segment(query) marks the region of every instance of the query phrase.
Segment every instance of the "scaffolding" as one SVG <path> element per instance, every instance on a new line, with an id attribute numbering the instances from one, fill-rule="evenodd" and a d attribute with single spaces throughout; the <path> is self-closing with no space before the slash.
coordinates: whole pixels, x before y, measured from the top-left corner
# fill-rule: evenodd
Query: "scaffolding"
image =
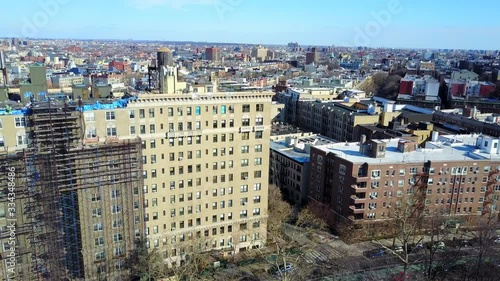
<path id="1" fill-rule="evenodd" d="M 22 280 L 88 280 L 121 279 L 127 276 L 127 270 L 121 266 L 126 255 L 134 249 L 136 237 L 144 233 L 144 221 L 142 191 L 141 154 L 141 140 L 137 139 L 120 141 L 112 137 L 104 143 L 84 144 L 82 113 L 76 110 L 76 106 L 63 102 L 47 101 L 33 104 L 31 114 L 27 117 L 28 146 L 18 158 L 25 168 L 25 191 L 24 214 L 28 231 L 27 239 L 29 242 L 27 248 L 31 255 L 31 271 L 33 275 Z M 104 253 L 100 260 L 97 255 L 102 249 Z"/>

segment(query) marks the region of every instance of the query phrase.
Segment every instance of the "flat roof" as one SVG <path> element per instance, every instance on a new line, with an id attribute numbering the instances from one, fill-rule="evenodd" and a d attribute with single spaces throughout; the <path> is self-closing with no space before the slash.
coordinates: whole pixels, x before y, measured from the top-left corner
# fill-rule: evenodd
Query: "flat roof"
<path id="1" fill-rule="evenodd" d="M 270 142 L 270 149 L 276 152 L 281 154 L 286 157 L 300 163 L 306 163 L 310 161 L 310 154 L 305 150 L 298 147 L 294 147 L 293 145 L 289 145 L 285 140 L 279 140 L 281 141 Z M 327 138 L 320 136 L 306 136 L 308 137 L 296 138 L 295 142 L 302 146 L 309 145 L 314 146 L 319 145 L 334 144 L 335 140 Z"/>
<path id="2" fill-rule="evenodd" d="M 425 148 L 419 148 L 415 151 L 403 153 L 398 151 L 397 147 L 399 140 L 404 140 L 404 138 L 400 138 L 381 140 L 378 142 L 386 142 L 386 147 L 385 158 L 372 158 L 360 152 L 359 142 L 329 144 L 315 147 L 328 153 L 335 153 L 339 157 L 347 160 L 353 163 L 367 163 L 371 164 L 386 163 L 422 163 L 427 161 L 450 162 L 454 161 L 481 160 L 495 160 L 500 161 L 500 155 L 486 153 L 477 149 L 475 145 L 479 135 L 471 135 L 453 135 L 439 136 L 438 142 L 428 142 Z"/>

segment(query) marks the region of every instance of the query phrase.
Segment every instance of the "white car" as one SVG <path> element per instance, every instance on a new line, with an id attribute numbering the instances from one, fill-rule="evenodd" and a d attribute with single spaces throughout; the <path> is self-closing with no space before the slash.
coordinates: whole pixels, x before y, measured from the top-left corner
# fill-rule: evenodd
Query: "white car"
<path id="1" fill-rule="evenodd" d="M 493 241 L 496 243 L 500 243 L 500 237 L 498 237 Z"/>

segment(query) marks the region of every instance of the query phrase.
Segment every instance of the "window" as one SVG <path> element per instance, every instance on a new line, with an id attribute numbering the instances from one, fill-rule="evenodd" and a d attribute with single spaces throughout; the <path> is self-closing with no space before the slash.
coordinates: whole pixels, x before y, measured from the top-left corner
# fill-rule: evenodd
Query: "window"
<path id="1" fill-rule="evenodd" d="M 17 135 L 17 145 L 20 146 L 27 145 L 28 143 L 28 138 L 26 134 L 20 134 L 22 135 Z"/>
<path id="2" fill-rule="evenodd" d="M 195 115 L 201 115 L 201 107 L 200 106 L 196 106 L 195 109 Z"/>
<path id="3" fill-rule="evenodd" d="M 135 117 L 135 110 L 129 110 L 129 117 L 130 119 L 134 119 Z"/>
<path id="4" fill-rule="evenodd" d="M 255 152 L 262 152 L 262 145 L 260 144 L 256 145 L 255 146 Z"/>
<path id="5" fill-rule="evenodd" d="M 241 185 L 240 188 L 240 192 L 244 193 L 247 192 L 248 192 L 248 185 Z"/>
<path id="6" fill-rule="evenodd" d="M 155 116 L 155 112 L 154 108 L 150 108 L 149 111 L 149 118 L 154 118 Z"/>
<path id="7" fill-rule="evenodd" d="M 154 124 L 150 124 L 150 132 L 151 134 L 155 133 L 155 125 Z"/>
<path id="8" fill-rule="evenodd" d="M 240 213 L 240 218 L 247 218 L 247 210 L 241 210 Z"/>
<path id="9" fill-rule="evenodd" d="M 250 112 L 250 106 L 249 104 L 246 104 L 242 105 L 242 112 Z"/>
<path id="10" fill-rule="evenodd" d="M 241 149 L 241 153 L 245 154 L 243 153 L 249 153 L 249 146 L 242 146 Z"/>
<path id="11" fill-rule="evenodd" d="M 115 112 L 113 111 L 110 111 L 106 112 L 106 120 L 109 121 L 111 120 L 115 120 Z"/>
<path id="12" fill-rule="evenodd" d="M 16 117 L 15 120 L 15 127 L 17 128 L 22 127 L 26 127 L 26 121 L 25 117 Z"/>
<path id="13" fill-rule="evenodd" d="M 119 198 L 121 195 L 121 190 L 117 189 L 115 189 L 111 191 L 111 198 L 114 199 Z"/>
<path id="14" fill-rule="evenodd" d="M 191 116 L 192 114 L 192 108 L 191 107 L 187 107 L 186 110 L 186 115 Z"/>
<path id="15" fill-rule="evenodd" d="M 139 109 L 139 118 L 145 118 L 145 110 L 143 109 Z"/>
<path id="16" fill-rule="evenodd" d="M 95 223 L 94 226 L 94 231 L 98 232 L 99 231 L 103 231 L 103 223 Z"/>
<path id="17" fill-rule="evenodd" d="M 102 209 L 100 208 L 94 208 L 92 212 L 92 216 L 95 217 L 101 217 L 102 215 Z"/>
<path id="18" fill-rule="evenodd" d="M 254 183 L 254 187 L 253 190 L 256 191 L 260 191 L 261 189 L 261 183 L 256 183 L 255 185 Z"/>
<path id="19" fill-rule="evenodd" d="M 259 112 L 263 112 L 264 110 L 264 104 L 256 104 L 256 111 Z"/>
<path id="20" fill-rule="evenodd" d="M 119 233 L 115 233 L 114 235 L 113 233 L 113 241 L 116 243 L 121 242 L 123 239 L 123 235 Z"/>
<path id="21" fill-rule="evenodd" d="M 262 117 L 258 117 L 257 119 L 256 117 L 255 125 L 260 126 L 258 125 L 263 125 L 263 118 Z"/>
<path id="22" fill-rule="evenodd" d="M 103 260 L 105 259 L 105 255 L 104 251 L 100 251 L 96 253 L 95 256 L 95 260 L 98 261 Z"/>
<path id="23" fill-rule="evenodd" d="M 379 178 L 381 174 L 381 171 L 379 170 L 373 170 L 371 173 L 371 177 L 374 178 Z"/>
<path id="24" fill-rule="evenodd" d="M 256 165 L 262 165 L 262 158 L 255 158 L 254 163 Z"/>
<path id="25" fill-rule="evenodd" d="M 120 213 L 122 209 L 121 205 L 113 205 L 112 208 L 112 212 L 113 214 Z"/>
<path id="26" fill-rule="evenodd" d="M 106 135 L 109 136 L 116 137 L 117 135 L 117 130 L 115 125 L 114 124 L 110 124 L 109 126 L 108 124 L 106 131 Z"/>
<path id="27" fill-rule="evenodd" d="M 95 120 L 95 116 L 94 112 L 85 112 L 84 114 L 84 118 L 86 123 L 90 122 L 94 122 Z"/>
<path id="28" fill-rule="evenodd" d="M 135 135 L 136 134 L 136 130 L 135 126 L 130 126 L 130 135 Z"/>
<path id="29" fill-rule="evenodd" d="M 95 239 L 95 246 L 99 246 L 104 245 L 104 237 L 99 237 Z"/>

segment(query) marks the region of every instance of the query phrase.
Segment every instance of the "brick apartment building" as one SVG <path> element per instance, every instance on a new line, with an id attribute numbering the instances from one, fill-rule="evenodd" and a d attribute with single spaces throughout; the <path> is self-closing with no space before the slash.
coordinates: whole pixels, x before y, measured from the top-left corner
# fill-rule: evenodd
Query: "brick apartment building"
<path id="1" fill-rule="evenodd" d="M 470 218 L 486 215 L 499 210 L 500 172 L 499 138 L 476 135 L 457 135 L 439 136 L 435 133 L 430 141 L 423 148 L 419 148 L 416 141 L 401 139 L 379 140 L 365 140 L 361 137 L 360 142 L 338 143 L 312 147 L 310 161 L 311 168 L 309 192 L 309 199 L 320 203 L 328 208 L 334 219 L 329 222 L 331 226 L 338 229 L 344 222 L 356 224 L 382 222 L 389 220 L 394 209 L 412 195 L 425 214 L 444 213 L 465 222 Z M 363 233 L 370 236 L 377 233 Z"/>

